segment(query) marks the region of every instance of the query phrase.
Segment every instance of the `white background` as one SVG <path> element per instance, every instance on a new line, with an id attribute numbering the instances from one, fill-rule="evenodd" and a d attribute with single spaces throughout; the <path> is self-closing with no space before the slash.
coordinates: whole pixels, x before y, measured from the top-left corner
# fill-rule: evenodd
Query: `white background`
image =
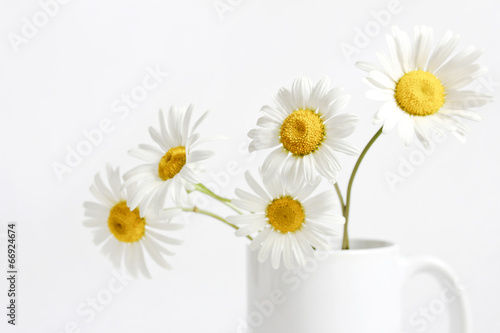
<path id="1" fill-rule="evenodd" d="M 376 130 L 369 120 L 380 104 L 364 98 L 363 74 L 340 51 L 342 42 L 355 46 L 356 31 L 376 22 L 369 12 L 387 9 L 389 1 L 281 1 L 220 0 L 232 9 L 219 14 L 214 7 L 215 0 L 178 1 L 128 0 L 87 1 L 74 0 L 62 6 L 36 34 L 14 49 L 8 35 L 13 33 L 21 36 L 24 23 L 42 10 L 38 1 L 2 1 L 0 9 L 1 60 L 0 65 L 0 135 L 2 162 L 0 166 L 1 266 L 5 266 L 5 234 L 7 221 L 18 221 L 19 267 L 18 327 L 7 327 L 2 305 L 0 330 L 4 332 L 63 332 L 73 321 L 82 332 L 236 332 L 237 319 L 245 316 L 245 240 L 234 237 L 232 230 L 211 220 L 186 215 L 187 227 L 178 234 L 185 242 L 171 259 L 172 271 L 154 270 L 154 279 L 132 281 L 93 317 L 77 315 L 77 308 L 104 291 L 113 278 L 111 266 L 92 243 L 90 231 L 82 226 L 84 201 L 92 198 L 88 190 L 96 173 L 102 171 L 108 161 L 126 171 L 138 162 L 127 155 L 128 149 L 140 143 L 150 143 L 147 126 L 157 126 L 157 109 L 196 102 L 198 115 L 209 108 L 213 113 L 202 129 L 207 135 L 222 134 L 231 139 L 211 146 L 218 153 L 207 165 L 206 183 L 219 183 L 221 193 L 231 197 L 235 186 L 244 186 L 242 172 L 230 177 L 230 185 L 224 175 L 228 162 L 235 159 L 240 167 L 255 170 L 266 154 L 247 155 L 241 147 L 247 143 L 246 133 L 255 125 L 261 105 L 272 103 L 270 96 L 282 86 L 289 87 L 296 76 L 309 75 L 315 82 L 326 74 L 353 96 L 347 111 L 359 114 L 362 120 L 352 139 L 361 148 Z M 419 154 L 420 146 L 405 147 L 393 132 L 381 138 L 370 151 L 355 181 L 350 232 L 355 237 L 371 237 L 397 241 L 405 254 L 430 254 L 447 261 L 461 276 L 472 303 L 476 332 L 500 332 L 500 249 L 498 147 L 500 140 L 498 103 L 480 109 L 484 122 L 470 124 L 473 132 L 464 146 L 452 137 L 439 144 L 409 176 L 391 188 L 385 178 L 388 172 L 397 174 L 402 160 Z M 492 0 L 460 1 L 400 0 L 398 14 L 392 14 L 389 22 L 411 32 L 415 23 L 432 26 L 438 39 L 448 28 L 461 35 L 460 49 L 472 44 L 486 50 L 480 60 L 491 72 L 471 87 L 498 96 L 500 77 L 498 35 L 500 27 L 498 2 Z M 64 163 L 68 147 L 74 149 L 85 138 L 81 131 L 96 129 L 103 118 L 110 118 L 114 127 L 81 163 L 59 181 L 52 168 L 54 162 Z M 416 278 L 405 290 L 403 321 L 406 333 L 418 332 L 408 319 L 421 307 L 426 307 L 442 293 L 442 287 L 427 277 Z M 157 68 L 170 74 L 122 120 L 111 105 L 141 83 L 149 68 Z M 384 36 L 390 29 L 388 24 L 373 34 L 351 59 L 376 61 L 375 50 L 386 50 Z M 451 315 L 445 310 L 424 332 L 445 332 Z M 354 158 L 343 158 L 344 169 L 339 181 L 344 190 Z M 0 304 L 7 304 L 5 278 L 0 279 Z"/>

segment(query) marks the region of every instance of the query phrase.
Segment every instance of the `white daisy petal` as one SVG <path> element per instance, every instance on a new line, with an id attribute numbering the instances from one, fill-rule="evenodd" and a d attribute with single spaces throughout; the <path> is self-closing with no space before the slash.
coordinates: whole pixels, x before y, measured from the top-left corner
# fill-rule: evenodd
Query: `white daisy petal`
<path id="1" fill-rule="evenodd" d="M 106 221 L 102 222 L 104 221 L 101 219 L 96 218 L 92 218 L 83 221 L 83 225 L 89 228 L 98 228 L 103 226 L 103 223 L 105 226 L 105 222 L 108 222 Z"/>
<path id="2" fill-rule="evenodd" d="M 194 134 L 197 130 L 198 128 L 201 124 L 206 118 L 210 113 L 210 111 L 207 111 L 196 121 L 191 130 L 192 131 L 190 132 Z"/>
<path id="3" fill-rule="evenodd" d="M 245 173 L 245 179 L 250 187 L 255 193 L 266 201 L 269 201 L 271 198 L 268 193 L 264 190 L 264 188 L 260 186 L 248 170 Z"/>
<path id="4" fill-rule="evenodd" d="M 282 165 L 288 154 L 281 146 L 270 153 L 267 157 L 263 163 L 262 168 L 263 172 L 265 173 L 272 174 L 276 172 Z"/>
<path id="5" fill-rule="evenodd" d="M 326 155 L 324 151 L 321 151 L 316 154 L 312 155 L 312 157 L 315 161 L 316 167 L 316 169 L 320 175 L 327 179 L 332 181 L 336 181 L 337 173 L 338 170 L 334 167 L 334 164 L 330 163 L 324 156 Z"/>
<path id="6" fill-rule="evenodd" d="M 415 41 L 412 67 L 415 69 L 424 70 L 426 69 L 426 65 L 432 48 L 433 40 L 433 30 L 428 28 L 424 26 L 416 26 L 415 29 Z"/>
<path id="7" fill-rule="evenodd" d="M 310 104 L 313 105 L 318 105 L 324 95 L 327 94 L 330 88 L 330 79 L 326 76 L 325 76 L 315 85 L 311 93 L 310 98 Z"/>
<path id="8" fill-rule="evenodd" d="M 482 51 L 471 46 L 452 56 L 458 43 L 459 37 L 448 32 L 444 35 L 439 44 L 431 54 L 433 35 L 432 29 L 425 27 L 416 27 L 411 66 L 408 65 L 408 51 L 412 49 L 406 34 L 396 27 L 392 31 L 392 36 L 387 37 L 388 47 L 393 61 L 402 71 L 401 75 L 396 79 L 397 83 L 393 89 L 389 89 L 389 85 L 382 74 L 378 76 L 377 70 L 371 70 L 367 80 L 370 86 L 375 89 L 367 93 L 367 97 L 377 100 L 387 101 L 373 117 L 373 123 L 383 122 L 383 132 L 386 133 L 397 126 L 399 136 L 405 145 L 410 145 L 415 137 L 427 148 L 430 144 L 429 132 L 432 131 L 442 136 L 449 130 L 462 141 L 471 130 L 460 119 L 479 121 L 481 117 L 474 111 L 470 110 L 484 105 L 492 101 L 488 96 L 461 89 L 470 84 L 482 73 L 486 71 L 484 67 L 474 62 L 481 56 Z M 379 56 L 383 65 L 385 75 L 394 78 L 388 58 L 384 56 Z"/>
<path id="9" fill-rule="evenodd" d="M 265 213 L 233 216 L 228 217 L 229 222 L 242 227 L 235 232 L 236 235 L 242 237 L 256 234 L 250 245 L 250 249 L 259 251 L 257 257 L 260 262 L 264 262 L 270 258 L 271 264 L 275 269 L 279 268 L 282 256 L 285 268 L 292 268 L 294 259 L 302 266 L 305 262 L 305 256 L 315 255 L 312 245 L 317 249 L 329 247 L 326 237 L 338 234 L 331 226 L 335 223 L 344 223 L 344 217 L 331 213 L 332 208 L 339 204 L 333 191 L 329 191 L 310 197 L 310 195 L 320 184 L 320 177 L 316 177 L 313 184 L 304 181 L 304 176 L 292 165 L 288 165 L 265 184 L 267 192 L 262 189 L 250 175 L 252 187 L 257 187 L 256 195 L 262 195 L 261 199 L 248 196 L 248 193 L 240 190 L 236 191 L 241 198 L 234 203 L 239 206 L 251 208 L 255 201 L 262 200 L 268 203 L 259 209 Z M 270 193 L 272 200 L 268 200 Z M 323 223 L 318 221 L 329 221 Z"/>
<path id="10" fill-rule="evenodd" d="M 281 125 L 282 124 L 278 121 L 274 119 L 269 117 L 263 116 L 264 117 L 260 117 L 257 121 L 257 126 L 264 127 L 264 128 L 276 130 L 277 128 L 278 130 Z"/>
<path id="11" fill-rule="evenodd" d="M 360 61 L 359 61 L 355 63 L 355 66 L 364 71 L 369 72 L 373 70 L 379 70 L 379 68 L 374 64 L 366 62 Z"/>
<path id="12" fill-rule="evenodd" d="M 236 190 L 235 188 L 235 193 L 240 199 L 250 201 L 256 204 L 260 205 L 265 206 L 268 200 L 252 194 L 243 190 L 237 188 Z"/>
<path id="13" fill-rule="evenodd" d="M 215 153 L 213 151 L 201 150 L 195 150 L 197 151 L 192 151 L 187 157 L 187 163 L 194 163 L 205 160 L 213 156 L 214 156 Z"/>
<path id="14" fill-rule="evenodd" d="M 389 101 L 394 100 L 394 91 L 392 90 L 385 89 L 383 90 L 370 90 L 366 92 L 366 97 L 373 100 L 384 101 Z"/>
<path id="15" fill-rule="evenodd" d="M 167 142 L 171 145 L 174 145 L 174 139 L 171 134 L 167 129 L 167 121 L 165 120 L 165 116 L 163 110 L 159 110 L 159 119 L 160 129 L 161 141 L 163 142 Z M 172 106 L 169 113 L 169 114 L 173 114 L 175 112 Z"/>
<path id="16" fill-rule="evenodd" d="M 132 156 L 142 160 L 146 162 L 151 163 L 157 162 L 162 158 L 163 154 L 149 151 L 139 148 L 131 148 L 128 153 Z"/>
<path id="17" fill-rule="evenodd" d="M 121 200 L 122 194 L 122 188 L 120 174 L 118 167 L 114 170 L 111 166 L 111 165 L 107 164 L 106 167 L 106 172 L 109 182 L 110 187 L 113 192 L 113 193 L 118 200 Z"/>
<path id="18" fill-rule="evenodd" d="M 127 247 L 126 246 L 124 255 L 125 265 L 128 272 L 133 278 L 137 278 L 138 276 L 138 268 L 136 247 L 140 245 L 133 243 Z"/>
<path id="19" fill-rule="evenodd" d="M 266 221 L 262 219 L 258 221 L 246 226 L 239 229 L 235 231 L 235 235 L 238 236 L 245 236 L 254 234 L 254 233 L 262 230 L 267 225 Z"/>
<path id="20" fill-rule="evenodd" d="M 194 104 L 190 104 L 186 111 L 186 112 L 183 119 L 182 130 L 181 134 L 182 142 L 186 142 L 189 137 L 189 128 L 191 119 L 194 109 Z"/>
<path id="21" fill-rule="evenodd" d="M 183 167 L 180 173 L 183 179 L 194 184 L 199 183 L 199 178 L 195 171 L 192 170 L 189 165 L 187 165 Z"/>
<path id="22" fill-rule="evenodd" d="M 280 108 L 276 108 L 268 105 L 264 105 L 260 111 L 265 114 L 263 115 L 272 121 L 275 121 L 280 123 L 289 115 L 284 112 Z"/>
<path id="23" fill-rule="evenodd" d="M 403 72 L 408 72 L 410 69 L 410 55 L 411 49 L 409 37 L 407 33 L 401 30 L 397 27 L 393 25 L 392 31 L 396 45 L 396 53 L 398 57 L 400 65 L 401 65 Z"/>
<path id="24" fill-rule="evenodd" d="M 122 243 L 116 240 L 114 240 L 114 245 L 110 253 L 109 254 L 109 258 L 115 268 L 116 269 L 120 268 L 120 266 L 122 263 L 123 258 L 125 250 L 125 243 Z"/>
<path id="25" fill-rule="evenodd" d="M 385 89 L 393 90 L 395 88 L 395 84 L 396 82 L 386 74 L 384 72 L 376 71 L 375 70 L 370 72 L 369 71 L 369 75 L 366 79 L 371 83 L 378 87 L 378 88 Z"/>
<path id="26" fill-rule="evenodd" d="M 279 136 L 279 131 L 275 130 L 254 129 L 248 133 L 248 136 L 254 140 L 249 144 L 249 152 L 252 152 L 258 150 L 270 148 L 280 145 Z"/>
<path id="27" fill-rule="evenodd" d="M 398 108 L 397 104 L 393 101 L 389 101 L 385 103 L 384 103 L 380 109 L 374 115 L 372 119 L 372 123 L 375 125 L 380 123 L 380 122 L 385 120 L 388 117 L 395 111 L 399 109 Z"/>
<path id="28" fill-rule="evenodd" d="M 143 244 L 149 256 L 160 266 L 168 270 L 172 269 L 172 267 L 168 264 L 155 247 L 155 246 L 153 242 L 152 243 L 150 238 L 146 237 L 144 237 L 143 242 Z"/>
<path id="29" fill-rule="evenodd" d="M 310 96 L 312 88 L 312 84 L 309 78 L 303 77 L 295 80 L 292 86 L 293 97 L 296 106 L 301 109 L 305 109 L 309 107 L 308 103 Z"/>
<path id="30" fill-rule="evenodd" d="M 257 257 L 258 261 L 262 263 L 266 261 L 270 254 L 274 244 L 274 242 L 278 236 L 275 232 L 271 232 L 268 236 L 263 242 L 262 246 L 261 246 Z"/>
<path id="31" fill-rule="evenodd" d="M 113 192 L 109 190 L 109 189 L 104 183 L 101 178 L 99 174 L 96 174 L 94 178 L 95 184 L 98 190 L 101 193 L 108 199 L 112 202 L 116 202 L 120 200 L 119 199 L 117 196 L 115 196 Z"/>
<path id="32" fill-rule="evenodd" d="M 233 199 L 232 202 L 239 208 L 246 210 L 250 212 L 258 212 L 262 211 L 262 205 L 258 203 L 252 201 L 248 201 L 240 199 Z"/>
<path id="33" fill-rule="evenodd" d="M 322 157 L 331 158 L 337 151 L 333 146 L 329 146 L 328 138 L 333 137 L 343 138 L 351 134 L 354 130 L 358 117 L 354 115 L 342 115 L 338 113 L 348 105 L 350 97 L 343 93 L 343 89 L 339 87 L 330 88 L 330 79 L 323 77 L 314 87 L 308 77 L 296 79 L 292 85 L 292 89 L 281 88 L 274 97 L 276 106 L 264 106 L 261 110 L 265 115 L 258 120 L 258 128 L 249 131 L 248 135 L 252 140 L 249 146 L 249 152 L 264 149 L 273 148 L 264 161 L 262 171 L 265 176 L 266 188 L 274 189 L 275 185 L 267 185 L 274 175 L 284 169 L 291 174 L 296 184 L 300 175 L 307 182 L 313 182 L 318 169 L 323 176 L 333 177 L 332 169 L 336 170 L 340 169 L 337 159 L 323 161 Z M 296 131 L 297 128 L 303 128 L 303 131 Z"/>
<path id="34" fill-rule="evenodd" d="M 348 95 L 342 95 L 332 102 L 323 116 L 323 120 L 327 120 L 334 116 L 341 110 L 345 108 L 348 104 L 352 96 Z"/>
<path id="35" fill-rule="evenodd" d="M 306 262 L 305 259 L 304 253 L 301 251 L 301 247 L 297 238 L 295 234 L 290 234 L 290 245 L 295 258 L 299 266 L 304 266 Z"/>
<path id="36" fill-rule="evenodd" d="M 173 245 L 181 245 L 183 242 L 181 240 L 175 239 L 158 232 L 150 230 L 148 233 L 148 235 L 153 236 L 151 237 L 161 242 Z"/>
<path id="37" fill-rule="evenodd" d="M 149 130 L 150 135 L 153 140 L 160 146 L 163 151 L 167 152 L 170 148 L 166 143 L 161 136 L 154 128 L 150 127 Z"/>
<path id="38" fill-rule="evenodd" d="M 391 59 L 385 54 L 381 52 L 377 52 L 376 55 L 382 65 L 383 69 L 387 76 L 395 82 L 399 80 L 403 73 L 400 69 L 395 68 L 395 66 Z M 378 68 L 374 68 L 374 69 L 379 70 Z"/>
<path id="39" fill-rule="evenodd" d="M 444 108 L 440 111 L 443 115 L 444 114 L 455 116 L 474 121 L 481 121 L 482 117 L 474 111 L 458 109 L 453 109 L 446 107 L 448 108 Z"/>
<path id="40" fill-rule="evenodd" d="M 272 256 L 271 262 L 274 269 L 278 269 L 280 264 L 281 254 L 283 250 L 283 235 L 279 235 L 278 238 L 277 236 L 273 245 Z"/>
<path id="41" fill-rule="evenodd" d="M 265 220 L 265 214 L 250 214 L 246 215 L 237 215 L 229 216 L 227 217 L 227 221 L 233 224 L 238 225 L 242 225 L 255 223 L 259 221 Z"/>
<path id="42" fill-rule="evenodd" d="M 84 205 L 83 205 L 86 210 L 89 210 L 94 212 L 98 214 L 98 216 L 107 216 L 109 213 L 109 208 L 106 206 L 98 203 L 90 202 L 84 202 Z"/>
<path id="43" fill-rule="evenodd" d="M 282 243 L 283 260 L 285 267 L 289 270 L 293 268 L 292 251 L 291 246 L 290 234 L 288 233 L 282 237 Z"/>
<path id="44" fill-rule="evenodd" d="M 409 115 L 405 113 L 403 113 L 399 120 L 398 125 L 398 132 L 399 136 L 403 141 L 406 146 L 410 146 L 413 140 L 414 132 L 414 127 L 413 123 L 412 116 Z"/>
<path id="45" fill-rule="evenodd" d="M 457 45 L 460 38 L 458 35 L 454 35 L 451 31 L 447 31 L 441 40 L 439 44 L 435 49 L 433 53 L 429 58 L 427 66 L 427 71 L 434 72 L 445 62 L 455 49 Z"/>
<path id="46" fill-rule="evenodd" d="M 335 116 L 326 122 L 325 123 L 328 129 L 328 135 L 338 138 L 344 138 L 352 134 L 357 126 L 355 126 L 359 121 L 359 116 L 354 114 L 341 114 Z"/>
<path id="47" fill-rule="evenodd" d="M 154 223 L 150 221 L 147 224 L 147 226 L 149 226 L 155 229 L 158 229 L 168 231 L 175 231 L 180 230 L 184 228 L 184 226 L 183 224 L 175 223 L 164 223 L 166 222 L 160 223 L 156 222 Z"/>
<path id="48" fill-rule="evenodd" d="M 337 138 L 333 139 L 327 140 L 330 147 L 335 150 L 343 153 L 347 155 L 356 156 L 360 154 L 360 151 L 353 145 L 349 142 L 343 139 L 338 139 Z"/>
<path id="49" fill-rule="evenodd" d="M 110 237 L 110 233 L 105 229 L 107 228 L 101 228 L 94 230 L 94 236 L 93 241 L 96 246 L 98 246 L 100 245 L 106 240 Z"/>
<path id="50" fill-rule="evenodd" d="M 279 121 L 288 116 L 291 111 L 289 110 L 297 110 L 298 107 L 295 102 L 291 92 L 287 89 L 281 88 L 276 95 L 272 96 L 278 108 L 267 107 L 270 109 L 264 109 L 265 107 L 261 108 L 263 112 L 269 111 L 273 111 L 276 117 L 277 116 Z"/>
<path id="51" fill-rule="evenodd" d="M 136 259 L 138 266 L 139 270 L 142 274 L 144 276 L 147 278 L 151 278 L 151 276 L 145 262 L 145 258 L 143 250 L 141 245 L 139 244 L 137 244 L 136 251 Z"/>
<path id="52" fill-rule="evenodd" d="M 383 127 L 383 134 L 387 133 L 395 127 L 398 123 L 403 113 L 401 111 L 397 110 L 391 110 L 390 113 L 385 120 Z"/>
<path id="53" fill-rule="evenodd" d="M 169 233 L 180 229 L 183 225 L 171 223 L 166 223 L 165 219 L 172 216 L 177 209 L 151 216 L 151 207 L 131 208 L 130 201 L 134 194 L 141 192 L 136 185 L 130 185 L 126 191 L 121 191 L 123 185 L 118 169 L 114 170 L 111 166 L 107 166 L 108 181 L 112 189 L 110 192 L 99 175 L 95 177 L 95 184 L 91 186 L 92 191 L 97 198 L 105 198 L 100 203 L 84 202 L 85 215 L 93 217 L 89 220 L 84 221 L 84 225 L 93 229 L 94 238 L 93 242 L 97 245 L 102 245 L 101 251 L 104 256 L 108 257 L 114 266 L 118 268 L 123 264 L 129 274 L 136 278 L 139 274 L 150 278 L 143 245 L 151 257 L 158 256 L 161 258 L 152 258 L 164 267 L 170 267 L 161 257 L 159 253 L 174 254 L 163 248 L 162 244 L 179 245 L 180 241 L 167 235 Z M 106 197 L 111 195 L 116 196 L 118 191 L 121 197 L 119 202 L 112 202 Z M 154 197 L 149 194 L 144 195 L 147 200 Z M 156 184 L 146 182 L 147 185 Z"/>
<path id="54" fill-rule="evenodd" d="M 251 242 L 249 246 L 252 251 L 259 249 L 262 244 L 262 243 L 268 236 L 272 231 L 272 229 L 270 228 L 265 228 L 256 235 Z"/>

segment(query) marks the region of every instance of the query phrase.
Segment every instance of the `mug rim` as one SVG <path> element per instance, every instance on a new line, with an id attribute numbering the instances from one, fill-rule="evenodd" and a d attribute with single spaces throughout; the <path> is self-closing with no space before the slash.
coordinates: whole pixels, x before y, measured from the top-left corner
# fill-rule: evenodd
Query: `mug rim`
<path id="1" fill-rule="evenodd" d="M 334 250 L 328 251 L 334 255 L 357 255 L 371 253 L 391 252 L 398 249 L 399 247 L 396 243 L 386 240 L 374 238 L 353 238 L 349 240 L 350 245 L 351 245 L 349 250 Z"/>
<path id="2" fill-rule="evenodd" d="M 392 241 L 385 240 L 376 238 L 350 238 L 350 245 L 354 245 L 348 250 L 341 250 L 341 248 L 331 249 L 324 252 L 332 256 L 353 256 L 371 254 L 378 254 L 394 252 L 398 253 L 399 249 L 399 245 Z M 252 251 L 248 245 L 247 250 L 251 253 L 259 251 Z M 356 246 L 360 244 L 364 245 L 358 248 Z"/>

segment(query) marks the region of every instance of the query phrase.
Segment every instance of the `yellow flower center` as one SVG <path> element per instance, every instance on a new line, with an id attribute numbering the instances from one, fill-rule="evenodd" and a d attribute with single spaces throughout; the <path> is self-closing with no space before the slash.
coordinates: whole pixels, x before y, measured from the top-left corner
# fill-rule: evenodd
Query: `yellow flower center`
<path id="1" fill-rule="evenodd" d="M 445 89 L 438 78 L 431 73 L 420 70 L 405 73 L 396 84 L 395 94 L 395 98 L 399 107 L 404 111 L 413 116 L 428 116 L 435 113 L 444 105 L 445 99 Z"/>
<path id="2" fill-rule="evenodd" d="M 168 151 L 162 158 L 159 163 L 158 169 L 158 173 L 160 178 L 165 181 L 172 178 L 181 171 L 181 170 L 186 163 L 186 151 L 184 146 L 180 146 L 169 149 Z"/>
<path id="3" fill-rule="evenodd" d="M 297 201 L 288 196 L 284 196 L 273 200 L 267 207 L 266 214 L 272 227 L 282 233 L 293 232 L 299 229 L 305 221 L 305 214 L 302 205 Z"/>
<path id="4" fill-rule="evenodd" d="M 299 156 L 307 155 L 318 149 L 325 137 L 325 127 L 319 114 L 311 110 L 296 110 L 287 117 L 283 122 L 280 133 L 280 140 L 283 145 L 283 147 L 294 155 Z"/>
<path id="5" fill-rule="evenodd" d="M 140 217 L 138 207 L 132 211 L 127 205 L 126 201 L 121 201 L 114 206 L 110 211 L 108 219 L 108 227 L 115 238 L 122 242 L 131 243 L 139 241 L 145 235 L 145 219 Z"/>

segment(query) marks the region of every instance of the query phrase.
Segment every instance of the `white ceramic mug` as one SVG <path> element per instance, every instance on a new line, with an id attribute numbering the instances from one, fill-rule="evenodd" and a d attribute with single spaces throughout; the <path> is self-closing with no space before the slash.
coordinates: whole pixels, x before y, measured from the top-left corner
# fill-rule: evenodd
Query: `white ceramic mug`
<path id="1" fill-rule="evenodd" d="M 445 264 L 433 258 L 423 257 L 402 258 L 399 254 L 399 246 L 389 242 L 373 240 L 351 240 L 351 250 L 326 253 L 318 253 L 317 258 L 308 258 L 306 266 L 288 271 L 284 267 L 274 270 L 269 262 L 259 263 L 257 259 L 257 251 L 248 250 L 248 268 L 247 275 L 248 309 L 246 321 L 240 320 L 237 333 L 401 333 L 401 287 L 408 278 L 420 272 L 432 273 L 441 283 L 449 283 L 455 290 L 455 297 L 452 301 L 459 303 L 461 323 L 453 323 L 452 333 L 471 333 L 471 324 L 469 306 L 462 287 L 453 271 Z"/>

